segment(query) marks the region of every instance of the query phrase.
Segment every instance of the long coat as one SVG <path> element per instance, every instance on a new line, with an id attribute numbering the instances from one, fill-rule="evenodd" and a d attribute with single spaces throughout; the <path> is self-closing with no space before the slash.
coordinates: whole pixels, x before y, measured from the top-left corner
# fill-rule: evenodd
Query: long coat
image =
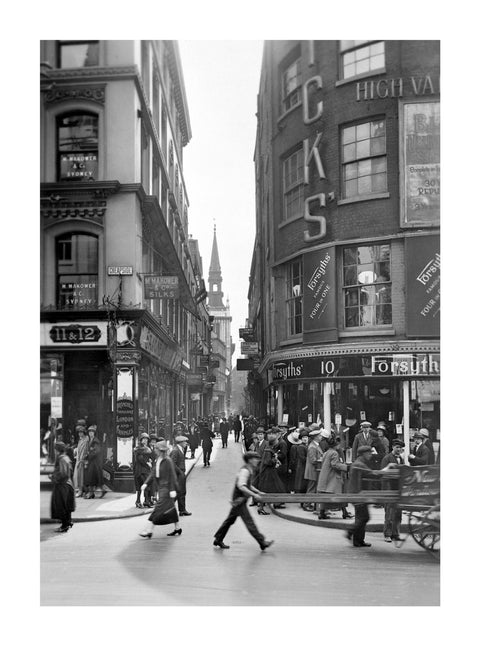
<path id="1" fill-rule="evenodd" d="M 53 488 L 51 500 L 51 518 L 63 521 L 67 514 L 75 510 L 75 503 L 74 490 L 72 478 L 72 464 L 70 459 L 67 455 L 63 454 L 57 457 L 51 479 L 53 483 Z"/>
<path id="2" fill-rule="evenodd" d="M 293 457 L 295 457 L 295 467 L 294 490 L 297 493 L 306 493 L 308 483 L 304 476 L 307 457 L 307 445 L 302 443 L 292 447 L 290 457 L 293 461 Z"/>
<path id="3" fill-rule="evenodd" d="M 311 441 L 307 449 L 307 456 L 304 475 L 305 479 L 308 480 L 316 481 L 318 477 L 318 471 L 316 470 L 317 462 L 322 459 L 323 452 L 319 444 L 315 441 Z"/>
<path id="4" fill-rule="evenodd" d="M 344 476 L 348 469 L 347 465 L 342 462 L 336 448 L 329 448 L 323 456 L 322 464 L 317 486 L 317 492 L 342 493 L 343 490 Z"/>
<path id="5" fill-rule="evenodd" d="M 277 472 L 275 450 L 270 444 L 264 450 L 259 468 L 258 478 L 256 479 L 255 486 L 261 491 L 269 493 L 285 493 L 285 486 Z"/>
<path id="6" fill-rule="evenodd" d="M 169 456 L 174 466 L 177 483 L 177 491 L 179 495 L 185 495 L 186 491 L 185 459 L 185 456 L 183 452 L 182 448 L 177 445 L 171 451 Z"/>
<path id="7" fill-rule="evenodd" d="M 98 438 L 94 437 L 89 444 L 89 450 L 87 460 L 87 465 L 85 473 L 85 486 L 99 486 L 103 485 L 103 473 L 102 468 L 103 464 L 102 449 L 101 444 Z"/>
<path id="8" fill-rule="evenodd" d="M 173 461 L 168 457 L 161 458 L 159 457 L 153 466 L 145 484 L 148 484 L 152 479 L 155 483 L 157 492 L 158 500 L 152 513 L 148 519 L 155 525 L 163 525 L 178 522 L 178 515 L 174 505 L 174 499 L 170 498 L 170 491 L 178 491 L 178 485 Z M 159 468 L 157 477 L 157 464 Z"/>
<path id="9" fill-rule="evenodd" d="M 426 465 L 430 463 L 430 452 L 427 445 L 424 442 L 418 446 L 414 454 L 416 456 L 409 461 L 412 466 L 417 466 Z"/>

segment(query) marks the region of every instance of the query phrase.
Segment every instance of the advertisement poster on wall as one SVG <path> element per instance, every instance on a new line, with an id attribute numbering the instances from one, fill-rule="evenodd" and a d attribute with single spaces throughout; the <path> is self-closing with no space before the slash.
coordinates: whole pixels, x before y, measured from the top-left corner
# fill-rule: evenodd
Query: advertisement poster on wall
<path id="1" fill-rule="evenodd" d="M 435 235 L 419 236 L 407 238 L 405 242 L 406 288 L 407 336 L 439 337 L 440 333 L 440 236 Z"/>
<path id="2" fill-rule="evenodd" d="M 307 342 L 336 341 L 338 337 L 336 318 L 335 247 L 329 247 L 324 249 L 313 251 L 304 255 L 304 299 L 303 324 L 304 338 Z"/>
<path id="3" fill-rule="evenodd" d="M 440 221 L 440 103 L 436 101 L 420 101 L 403 102 L 400 108 L 400 166 L 401 180 L 400 184 L 401 198 L 401 225 L 405 227 L 424 225 L 425 226 L 438 226 Z"/>

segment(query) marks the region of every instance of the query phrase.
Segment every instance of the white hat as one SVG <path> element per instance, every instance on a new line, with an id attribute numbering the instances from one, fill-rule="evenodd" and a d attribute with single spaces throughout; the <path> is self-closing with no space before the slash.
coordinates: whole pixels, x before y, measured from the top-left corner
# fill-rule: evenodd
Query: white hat
<path id="1" fill-rule="evenodd" d="M 322 431 L 319 429 L 314 429 L 309 432 L 309 436 L 312 437 L 320 435 Z"/>
<path id="2" fill-rule="evenodd" d="M 326 429 L 322 429 L 320 432 L 320 434 L 323 438 L 327 438 L 331 437 L 331 431 L 327 431 Z"/>

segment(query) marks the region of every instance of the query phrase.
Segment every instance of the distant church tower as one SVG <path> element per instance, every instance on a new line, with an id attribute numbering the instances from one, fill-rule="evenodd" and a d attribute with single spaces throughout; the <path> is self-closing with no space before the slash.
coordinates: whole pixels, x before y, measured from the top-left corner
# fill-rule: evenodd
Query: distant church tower
<path id="1" fill-rule="evenodd" d="M 227 305 L 223 303 L 222 277 L 216 232 L 216 225 L 214 225 L 214 234 L 208 280 L 209 287 L 208 292 L 208 308 L 210 315 L 214 317 L 212 341 L 213 353 L 213 359 L 219 361 L 219 367 L 215 371 L 216 381 L 213 389 L 212 412 L 219 414 L 228 414 L 230 399 L 230 376 L 232 368 L 232 355 L 233 351 L 231 335 L 231 320 L 229 302 L 227 298 Z"/>

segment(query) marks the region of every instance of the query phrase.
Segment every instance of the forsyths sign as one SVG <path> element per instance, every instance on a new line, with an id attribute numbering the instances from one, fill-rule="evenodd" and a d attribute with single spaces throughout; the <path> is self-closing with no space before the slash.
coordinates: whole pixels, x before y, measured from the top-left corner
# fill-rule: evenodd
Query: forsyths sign
<path id="1" fill-rule="evenodd" d="M 304 254 L 304 281 L 303 324 L 305 339 L 309 342 L 315 342 L 336 341 L 338 337 L 336 321 L 335 274 L 335 247 L 325 249 Z"/>

